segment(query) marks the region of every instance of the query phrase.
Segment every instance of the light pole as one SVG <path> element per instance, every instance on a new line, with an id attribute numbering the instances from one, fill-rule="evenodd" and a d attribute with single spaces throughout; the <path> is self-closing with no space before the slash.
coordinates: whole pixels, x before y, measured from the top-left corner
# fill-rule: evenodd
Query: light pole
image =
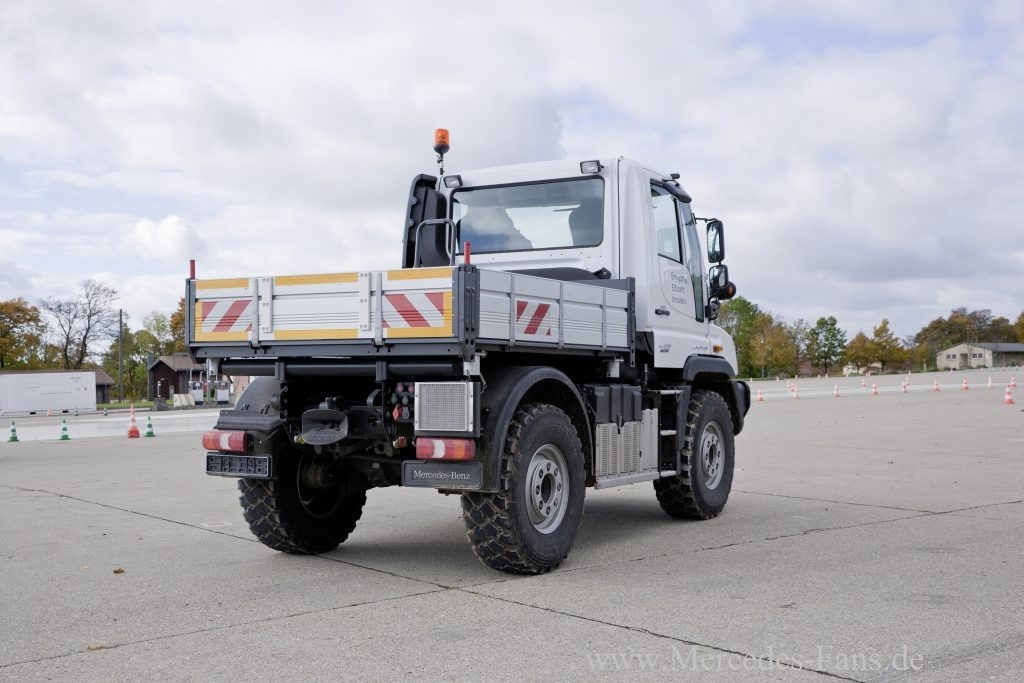
<path id="1" fill-rule="evenodd" d="M 118 398 L 119 402 L 123 403 L 123 309 L 119 309 L 118 353 Z"/>
<path id="2" fill-rule="evenodd" d="M 765 340 L 763 337 L 761 340 L 762 372 L 762 379 L 766 379 L 765 368 Z"/>

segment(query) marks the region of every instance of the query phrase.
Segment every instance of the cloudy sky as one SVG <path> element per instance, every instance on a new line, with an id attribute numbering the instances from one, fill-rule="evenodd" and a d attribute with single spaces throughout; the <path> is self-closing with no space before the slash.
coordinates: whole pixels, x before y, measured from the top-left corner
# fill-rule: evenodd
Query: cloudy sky
<path id="1" fill-rule="evenodd" d="M 0 5 L 0 299 L 68 294 L 82 278 L 95 277 L 117 288 L 135 326 L 151 310 L 171 312 L 181 294 L 189 256 L 197 259 L 200 276 L 313 272 L 398 266 L 402 217 L 410 177 L 433 168 L 432 130 L 442 125 L 453 131 L 449 170 L 549 159 L 625 155 L 681 175 L 700 215 L 717 215 L 727 223 L 730 270 L 743 295 L 790 320 L 834 314 L 851 333 L 889 317 L 901 337 L 957 306 L 985 308 L 1014 319 L 1024 306 L 1024 3 L 1006 2 L 591 2 L 120 2 L 7 0 Z"/>

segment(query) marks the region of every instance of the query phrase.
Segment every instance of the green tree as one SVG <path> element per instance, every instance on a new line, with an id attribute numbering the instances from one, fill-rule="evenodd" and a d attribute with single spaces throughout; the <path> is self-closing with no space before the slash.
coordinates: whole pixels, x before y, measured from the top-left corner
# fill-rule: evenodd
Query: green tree
<path id="1" fill-rule="evenodd" d="M 871 340 L 860 330 L 847 345 L 844 354 L 844 359 L 846 363 L 850 364 L 859 369 L 866 368 L 875 360 Z"/>
<path id="2" fill-rule="evenodd" d="M 1013 329 L 1015 330 L 1017 337 L 1017 341 L 1024 343 L 1024 312 L 1023 310 L 1016 320 L 1013 325 Z"/>
<path id="3" fill-rule="evenodd" d="M 790 324 L 783 323 L 787 334 L 794 350 L 793 357 L 793 364 L 791 368 L 792 374 L 798 374 L 800 363 L 806 358 L 807 336 L 809 329 L 808 324 L 801 318 Z"/>
<path id="4" fill-rule="evenodd" d="M 171 315 L 169 321 L 171 335 L 173 342 L 171 353 L 186 352 L 185 337 L 186 314 L 185 316 L 186 299 L 183 296 L 179 301 L 177 309 Z"/>
<path id="5" fill-rule="evenodd" d="M 893 333 L 890 328 L 888 319 L 883 318 L 880 324 L 873 329 L 873 335 L 870 341 L 870 348 L 873 361 L 878 361 L 881 365 L 881 370 L 885 370 L 886 366 L 898 365 L 907 362 L 907 353 L 900 341 Z"/>
<path id="6" fill-rule="evenodd" d="M 760 346 L 755 354 L 750 353 L 750 341 L 755 318 L 760 312 L 759 307 L 740 295 L 730 300 L 723 302 L 718 319 L 716 323 L 728 332 L 733 339 L 737 350 L 738 369 L 740 376 L 760 376 Z"/>
<path id="7" fill-rule="evenodd" d="M 845 331 L 839 328 L 837 319 L 833 316 L 819 318 L 813 327 L 808 330 L 806 336 L 806 349 L 807 357 L 813 365 L 822 369 L 826 374 L 843 356 L 847 340 Z"/>
<path id="8" fill-rule="evenodd" d="M 984 337 L 983 341 L 998 343 L 1017 342 L 1017 333 L 1013 326 L 1007 318 L 1000 316 L 991 319 L 988 324 L 984 332 Z"/>
<path id="9" fill-rule="evenodd" d="M 39 308 L 29 305 L 24 298 L 16 298 L 0 302 L 0 369 L 38 367 L 42 348 L 45 344 L 44 339 L 46 328 L 41 318 Z"/>
<path id="10" fill-rule="evenodd" d="M 147 315 L 143 320 L 143 328 L 149 335 L 149 339 L 143 339 L 139 342 L 146 342 L 147 348 L 154 356 L 169 355 L 174 352 L 175 344 L 174 334 L 168 316 L 154 311 Z"/>
<path id="11" fill-rule="evenodd" d="M 747 343 L 746 355 L 755 364 L 751 372 L 743 374 L 761 376 L 761 359 L 764 358 L 764 372 L 768 376 L 792 372 L 796 365 L 797 347 L 793 340 L 791 332 L 784 323 L 768 312 L 758 312 L 753 321 Z"/>
<path id="12" fill-rule="evenodd" d="M 134 332 L 130 330 L 126 319 L 122 328 L 124 375 L 124 398 L 131 400 L 139 400 L 148 397 L 148 359 L 151 355 L 151 349 L 155 341 L 152 334 L 144 329 Z M 116 382 L 118 377 L 120 342 L 116 336 L 114 341 L 102 356 L 102 367 Z"/>
<path id="13" fill-rule="evenodd" d="M 81 282 L 77 296 L 65 298 L 49 297 L 41 301 L 41 309 L 48 314 L 53 324 L 55 344 L 60 349 L 60 361 L 64 369 L 79 369 L 95 352 L 95 345 L 116 335 L 118 316 L 112 305 L 117 298 L 117 291 L 94 280 L 88 279 Z"/>
<path id="14" fill-rule="evenodd" d="M 990 310 L 985 309 L 970 311 L 963 307 L 952 310 L 948 318 L 940 317 L 930 322 L 914 336 L 914 346 L 925 344 L 929 351 L 933 354 L 944 348 L 967 342 L 1011 342 L 1016 340 L 1020 331 L 1004 317 L 993 317 Z M 1024 320 L 1018 319 L 1018 323 L 1024 324 Z"/>

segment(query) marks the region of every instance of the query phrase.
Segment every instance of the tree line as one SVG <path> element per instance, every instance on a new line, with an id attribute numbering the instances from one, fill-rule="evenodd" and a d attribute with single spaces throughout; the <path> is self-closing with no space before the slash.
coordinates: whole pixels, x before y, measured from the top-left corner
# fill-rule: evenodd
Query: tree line
<path id="1" fill-rule="evenodd" d="M 802 319 L 790 322 L 740 296 L 723 303 L 718 323 L 731 334 L 736 345 L 740 377 L 835 373 L 846 363 L 862 369 L 876 364 L 883 371 L 934 369 L 936 352 L 963 342 L 1024 342 L 1024 310 L 1012 324 L 1008 318 L 993 316 L 990 310 L 954 309 L 948 317 L 935 318 L 914 335 L 898 340 L 884 317 L 868 337 L 862 330 L 850 338 L 834 316 L 820 317 L 812 325 Z M 94 280 L 83 280 L 74 296 L 42 298 L 36 306 L 20 297 L 0 302 L 0 370 L 101 368 L 117 380 L 119 359 L 117 290 Z M 123 319 L 124 392 L 127 398 L 138 399 L 148 395 L 148 366 L 151 358 L 185 351 L 185 301 L 182 297 L 173 313 L 152 312 L 143 318 L 141 330 L 129 330 L 127 314 Z"/>
<path id="2" fill-rule="evenodd" d="M 732 336 L 736 346 L 740 377 L 768 377 L 824 374 L 835 373 L 848 364 L 860 370 L 875 366 L 878 371 L 935 370 L 935 355 L 943 349 L 965 342 L 986 343 L 1024 342 L 1024 310 L 1013 322 L 986 309 L 970 311 L 965 308 L 955 308 L 948 317 L 935 318 L 915 334 L 899 339 L 891 329 L 889 320 L 884 318 L 873 328 L 870 336 L 859 330 L 851 339 L 834 316 L 820 317 L 811 325 L 802 319 L 789 322 L 743 297 L 739 296 L 723 303 L 718 323 Z"/>
<path id="3" fill-rule="evenodd" d="M 0 370 L 41 370 L 56 369 L 75 370 L 103 368 L 116 382 L 123 343 L 124 393 L 127 399 L 137 400 L 148 396 L 148 363 L 159 356 L 185 351 L 185 299 L 181 299 L 176 310 L 170 314 L 153 311 L 142 319 L 142 328 L 132 332 L 128 325 L 129 315 L 120 316 L 116 304 L 119 295 L 115 289 L 94 280 L 81 281 L 75 294 L 67 297 L 45 297 L 35 305 L 20 297 L 0 302 Z M 119 318 L 123 327 L 119 330 Z"/>

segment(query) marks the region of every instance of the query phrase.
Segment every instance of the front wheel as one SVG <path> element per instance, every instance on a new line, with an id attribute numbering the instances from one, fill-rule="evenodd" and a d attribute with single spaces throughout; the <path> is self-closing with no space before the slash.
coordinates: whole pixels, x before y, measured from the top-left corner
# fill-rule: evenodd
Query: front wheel
<path id="1" fill-rule="evenodd" d="M 289 452 L 277 457 L 278 475 L 275 480 L 239 479 L 240 502 L 251 531 L 262 543 L 275 550 L 295 554 L 318 554 L 332 550 L 347 539 L 361 516 L 366 499 L 365 486 L 334 480 L 335 472 L 330 465 L 315 462 L 311 454 Z"/>
<path id="2" fill-rule="evenodd" d="M 734 441 L 732 417 L 728 405 L 719 393 L 707 390 L 695 390 L 692 395 L 688 410 L 684 444 L 681 452 L 682 470 L 679 474 L 655 480 L 654 486 L 659 504 L 666 513 L 675 518 L 705 520 L 717 516 L 724 508 L 730 494 L 734 465 Z"/>
<path id="3" fill-rule="evenodd" d="M 462 495 L 463 515 L 469 539 L 476 554 L 488 566 L 501 571 L 530 574 L 546 572 L 558 566 L 571 550 L 583 514 L 585 479 L 583 451 L 576 429 L 566 414 L 556 407 L 544 404 L 530 404 L 518 409 L 511 424 L 502 457 L 501 490 L 494 493 L 469 492 Z"/>

